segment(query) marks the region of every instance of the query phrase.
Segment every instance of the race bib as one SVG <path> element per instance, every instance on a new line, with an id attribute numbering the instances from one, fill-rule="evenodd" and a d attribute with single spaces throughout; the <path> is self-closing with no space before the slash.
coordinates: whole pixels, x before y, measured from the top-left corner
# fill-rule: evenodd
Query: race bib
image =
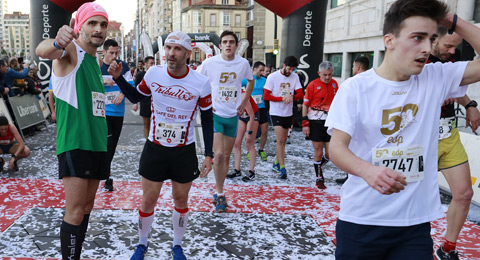
<path id="1" fill-rule="evenodd" d="M 186 129 L 184 125 L 179 124 L 175 124 L 165 123 L 160 122 L 157 126 L 156 131 L 156 140 L 160 142 L 165 142 L 171 144 L 184 144 L 185 142 Z"/>
<path id="2" fill-rule="evenodd" d="M 263 100 L 262 95 L 252 95 L 252 97 L 257 105 L 260 104 L 264 103 L 263 102 Z"/>
<path id="3" fill-rule="evenodd" d="M 455 117 L 449 117 L 447 118 L 442 118 L 440 119 L 439 134 L 439 140 L 445 139 L 451 136 L 451 131 L 456 128 L 456 122 Z"/>
<path id="4" fill-rule="evenodd" d="M 114 99 L 116 99 L 114 98 L 122 92 L 119 91 L 114 91 L 110 92 L 106 92 L 105 94 L 106 98 L 105 103 L 106 101 L 106 105 L 114 104 L 113 103 Z"/>
<path id="5" fill-rule="evenodd" d="M 320 110 L 317 110 L 309 108 L 307 114 L 309 120 L 326 120 L 327 118 L 328 113 L 324 111 Z"/>
<path id="6" fill-rule="evenodd" d="M 218 89 L 217 98 L 215 99 L 219 102 L 236 102 L 238 93 L 237 94 L 238 91 L 236 86 L 220 86 Z"/>
<path id="7" fill-rule="evenodd" d="M 105 94 L 98 92 L 92 92 L 92 108 L 93 114 L 94 116 L 105 117 Z"/>
<path id="8" fill-rule="evenodd" d="M 289 84 L 281 84 L 280 89 L 280 95 L 281 97 L 285 97 L 287 94 L 291 94 L 290 87 L 289 89 Z"/>
<path id="9" fill-rule="evenodd" d="M 376 166 L 384 166 L 392 169 L 401 173 L 406 176 L 406 182 L 414 182 L 422 180 L 424 177 L 423 154 L 423 147 L 416 145 L 412 146 L 404 147 L 395 147 L 373 148 L 372 151 L 372 163 Z"/>

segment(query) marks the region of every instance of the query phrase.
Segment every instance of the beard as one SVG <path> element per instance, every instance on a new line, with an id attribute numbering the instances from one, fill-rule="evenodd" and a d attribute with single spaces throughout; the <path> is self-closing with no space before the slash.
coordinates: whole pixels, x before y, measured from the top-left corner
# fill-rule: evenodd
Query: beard
<path id="1" fill-rule="evenodd" d="M 289 72 L 284 68 L 283 67 L 282 72 L 286 77 L 290 76 L 291 73 Z"/>
<path id="2" fill-rule="evenodd" d="M 95 48 L 101 47 L 103 45 L 105 38 L 101 33 L 94 33 L 89 36 L 91 37 L 89 37 L 84 30 L 81 35 L 82 35 L 83 41 L 84 41 L 89 45 Z M 98 39 L 92 37 L 100 37 L 103 39 L 100 41 L 95 41 Z"/>

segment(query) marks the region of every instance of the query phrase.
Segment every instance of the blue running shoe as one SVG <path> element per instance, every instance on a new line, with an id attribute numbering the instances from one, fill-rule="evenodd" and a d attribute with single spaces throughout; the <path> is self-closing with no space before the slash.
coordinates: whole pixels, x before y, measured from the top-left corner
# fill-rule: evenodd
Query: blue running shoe
<path id="1" fill-rule="evenodd" d="M 280 171 L 280 176 L 278 176 L 282 179 L 286 179 L 287 177 L 286 168 L 281 168 Z"/>
<path id="2" fill-rule="evenodd" d="M 172 249 L 171 254 L 173 258 L 173 260 L 185 260 L 187 259 L 184 254 L 183 251 L 182 247 L 179 245 L 175 245 Z"/>
<path id="3" fill-rule="evenodd" d="M 147 246 L 140 244 L 136 246 L 136 249 L 134 253 L 130 259 L 131 260 L 143 260 L 146 253 L 148 249 L 148 246 Z"/>
<path id="4" fill-rule="evenodd" d="M 279 162 L 275 163 L 274 161 L 272 168 L 274 171 L 279 172 L 280 172 L 280 166 Z"/>
<path id="5" fill-rule="evenodd" d="M 222 212 L 226 212 L 227 203 L 226 200 L 225 196 L 217 196 L 216 199 L 216 207 L 215 211 L 218 213 Z"/>

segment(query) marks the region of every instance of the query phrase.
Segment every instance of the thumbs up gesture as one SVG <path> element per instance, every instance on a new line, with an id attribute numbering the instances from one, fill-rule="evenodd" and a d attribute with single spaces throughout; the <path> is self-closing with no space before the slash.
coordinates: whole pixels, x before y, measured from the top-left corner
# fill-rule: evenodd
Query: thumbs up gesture
<path id="1" fill-rule="evenodd" d="M 78 39 L 78 35 L 74 32 L 74 28 L 75 20 L 76 19 L 72 18 L 69 26 L 65 25 L 60 28 L 55 39 L 59 47 L 64 48 L 70 44 L 73 40 L 74 39 Z"/>

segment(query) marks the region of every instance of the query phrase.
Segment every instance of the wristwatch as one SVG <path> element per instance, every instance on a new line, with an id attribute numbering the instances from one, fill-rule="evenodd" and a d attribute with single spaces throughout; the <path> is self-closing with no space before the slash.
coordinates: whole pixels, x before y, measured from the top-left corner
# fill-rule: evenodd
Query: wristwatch
<path id="1" fill-rule="evenodd" d="M 470 107 L 477 107 L 478 105 L 478 104 L 475 100 L 471 100 L 466 106 L 465 104 L 465 109 L 468 109 Z"/>

